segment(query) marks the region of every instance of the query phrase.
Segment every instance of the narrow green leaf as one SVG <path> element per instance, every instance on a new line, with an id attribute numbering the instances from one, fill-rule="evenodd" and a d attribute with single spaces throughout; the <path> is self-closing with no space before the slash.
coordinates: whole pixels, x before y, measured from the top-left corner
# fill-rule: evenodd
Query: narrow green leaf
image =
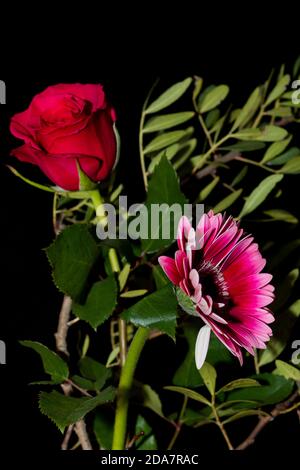
<path id="1" fill-rule="evenodd" d="M 19 343 L 24 346 L 32 349 L 39 354 L 42 360 L 44 369 L 46 373 L 50 375 L 53 382 L 58 384 L 64 382 L 68 378 L 69 374 L 69 370 L 67 365 L 63 359 L 59 357 L 56 353 L 50 350 L 42 344 L 34 341 L 24 340 Z"/>
<path id="2" fill-rule="evenodd" d="M 232 187 L 236 186 L 238 184 L 243 180 L 246 175 L 248 171 L 248 165 L 244 166 L 240 172 L 236 175 L 231 184 Z"/>
<path id="3" fill-rule="evenodd" d="M 286 223 L 298 224 L 298 219 L 293 215 L 287 211 L 280 209 L 271 209 L 263 212 L 270 217 L 275 220 L 287 222 Z"/>
<path id="4" fill-rule="evenodd" d="M 277 312 L 283 307 L 284 307 L 290 297 L 291 297 L 294 286 L 296 282 L 299 277 L 299 269 L 295 268 L 289 272 L 287 276 L 283 278 L 283 276 L 281 273 L 281 281 L 279 285 L 276 290 L 276 296 L 274 301 L 272 304 L 272 311 Z"/>
<path id="5" fill-rule="evenodd" d="M 259 140 L 265 142 L 270 142 L 281 141 L 286 138 L 288 134 L 287 130 L 281 127 L 273 125 L 267 125 L 261 132 L 261 136 L 256 140 Z"/>
<path id="6" fill-rule="evenodd" d="M 209 195 L 217 185 L 220 179 L 220 177 L 215 177 L 211 182 L 200 191 L 198 198 L 199 202 L 204 201 Z"/>
<path id="7" fill-rule="evenodd" d="M 145 295 L 148 291 L 147 289 L 140 289 L 138 290 L 134 290 L 125 292 L 120 295 L 123 298 L 133 298 Z"/>
<path id="8" fill-rule="evenodd" d="M 207 93 L 200 105 L 199 108 L 199 112 L 204 113 L 209 111 L 214 108 L 215 108 L 225 99 L 229 92 L 229 87 L 226 85 L 219 85 Z"/>
<path id="9" fill-rule="evenodd" d="M 244 410 L 239 412 L 234 415 L 223 421 L 223 425 L 228 424 L 235 421 L 245 417 L 257 415 L 256 416 L 268 417 L 271 416 L 267 413 L 261 410 Z"/>
<path id="10" fill-rule="evenodd" d="M 128 279 L 128 278 L 130 271 L 130 264 L 128 263 L 126 263 L 118 276 L 119 284 L 120 291 L 121 293 L 124 288 Z"/>
<path id="11" fill-rule="evenodd" d="M 177 142 L 183 138 L 186 134 L 186 130 L 179 130 L 175 131 L 167 132 L 161 134 L 156 137 L 145 147 L 144 152 L 146 154 L 160 150 Z"/>
<path id="12" fill-rule="evenodd" d="M 184 387 L 172 386 L 165 386 L 164 389 L 180 393 L 189 398 L 207 405 L 210 406 L 211 404 L 207 398 L 206 398 L 202 395 L 194 391 Z"/>
<path id="13" fill-rule="evenodd" d="M 265 153 L 263 158 L 261 161 L 262 165 L 268 162 L 283 152 L 289 144 L 291 140 L 291 136 L 289 138 L 279 142 L 275 142 L 271 144 Z"/>
<path id="14" fill-rule="evenodd" d="M 167 90 L 154 101 L 148 107 L 145 112 L 148 114 L 152 113 L 156 113 L 161 110 L 169 106 L 175 102 L 186 92 L 192 81 L 192 78 L 188 78 L 174 85 Z"/>
<path id="15" fill-rule="evenodd" d="M 290 160 L 295 157 L 299 157 L 300 155 L 300 148 L 296 147 L 293 147 L 291 148 L 282 154 L 272 160 L 268 162 L 268 165 L 272 166 L 274 165 L 278 166 L 279 165 L 284 164 Z"/>
<path id="16" fill-rule="evenodd" d="M 116 305 L 117 297 L 117 285 L 114 276 L 108 276 L 105 280 L 94 283 L 89 293 L 85 304 L 81 305 L 77 303 L 73 303 L 73 311 L 79 318 L 88 322 L 93 328 L 97 328 L 101 324 L 112 314 Z"/>
<path id="17" fill-rule="evenodd" d="M 215 368 L 207 362 L 205 362 L 199 371 L 199 372 L 205 384 L 211 395 L 214 395 L 217 375 Z"/>
<path id="18" fill-rule="evenodd" d="M 133 323 L 135 325 L 153 329 L 157 329 L 167 334 L 173 339 L 175 336 L 176 318 L 177 310 L 177 302 L 172 286 L 169 285 L 149 295 L 138 302 L 122 314 L 122 318 Z"/>
<path id="19" fill-rule="evenodd" d="M 53 278 L 55 283 L 59 290 L 73 298 L 75 301 L 79 300 L 84 289 L 89 275 L 94 265 L 97 261 L 99 253 L 99 249 L 87 226 L 79 224 L 75 224 L 63 230 L 53 243 L 46 250 L 47 255 L 53 270 Z"/>
<path id="20" fill-rule="evenodd" d="M 236 129 L 245 125 L 250 121 L 258 109 L 261 103 L 262 97 L 262 92 L 261 87 L 257 87 L 251 94 L 243 108 L 242 108 L 235 121 L 231 132 L 235 131 Z"/>
<path id="21" fill-rule="evenodd" d="M 40 411 L 54 422 L 62 433 L 65 427 L 76 422 L 84 417 L 88 413 L 100 405 L 105 404 L 113 400 L 115 395 L 115 391 L 113 387 L 109 387 L 101 392 L 96 397 L 90 398 L 85 397 L 83 398 L 77 398 L 65 396 L 55 390 L 49 393 L 45 392 L 41 392 L 39 399 L 39 405 Z"/>
<path id="22" fill-rule="evenodd" d="M 228 383 L 216 392 L 218 394 L 222 392 L 227 392 L 235 389 L 249 387 L 256 386 L 260 386 L 260 385 L 258 381 L 250 378 L 247 378 L 243 379 L 237 379 Z"/>
<path id="23" fill-rule="evenodd" d="M 243 189 L 238 189 L 240 190 L 235 190 L 235 191 L 231 193 L 217 204 L 213 209 L 213 210 L 215 213 L 224 211 L 233 204 L 239 198 L 243 191 Z"/>
<path id="24" fill-rule="evenodd" d="M 285 174 L 299 174 L 300 172 L 300 156 L 297 156 L 288 161 L 279 171 Z"/>
<path id="25" fill-rule="evenodd" d="M 267 197 L 277 184 L 277 183 L 281 181 L 284 176 L 279 174 L 277 175 L 273 175 L 269 176 L 262 181 L 252 192 L 247 198 L 245 203 L 239 216 L 240 218 L 245 216 L 254 211 Z"/>
<path id="26" fill-rule="evenodd" d="M 295 381 L 300 381 L 300 370 L 293 366 L 285 362 L 280 360 L 276 360 L 275 362 L 276 366 L 276 370 L 275 372 L 279 375 L 283 376 L 287 379 L 291 379 Z"/>
<path id="27" fill-rule="evenodd" d="M 287 75 L 285 75 L 281 78 L 273 89 L 268 96 L 266 101 L 265 104 L 267 106 L 278 98 L 286 91 L 287 87 L 290 82 L 290 77 L 287 73 Z"/>
<path id="28" fill-rule="evenodd" d="M 195 116 L 195 112 L 182 112 L 178 113 L 175 113 L 158 116 L 149 119 L 146 123 L 143 130 L 144 133 L 148 133 L 160 131 L 168 129 L 179 125 L 191 119 Z"/>

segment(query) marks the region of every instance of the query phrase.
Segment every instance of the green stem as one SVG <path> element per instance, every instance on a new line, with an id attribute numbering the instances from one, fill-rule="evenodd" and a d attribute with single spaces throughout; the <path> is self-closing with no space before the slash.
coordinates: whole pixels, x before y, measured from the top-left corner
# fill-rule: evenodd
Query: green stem
<path id="1" fill-rule="evenodd" d="M 215 417 L 216 423 L 218 426 L 223 436 L 229 450 L 234 450 L 234 448 L 231 442 L 223 424 L 220 419 L 218 412 L 215 405 L 215 397 L 213 396 L 212 404 L 211 405 L 213 413 Z"/>
<path id="2" fill-rule="evenodd" d="M 253 160 L 248 159 L 243 157 L 237 156 L 236 155 L 235 160 L 239 161 L 256 166 L 257 166 L 269 172 L 274 174 L 278 173 L 277 171 L 270 168 L 260 163 Z"/>
<path id="3" fill-rule="evenodd" d="M 188 397 L 186 396 L 184 396 L 183 404 L 179 415 L 178 421 L 179 422 L 175 423 L 175 431 L 169 444 L 167 450 L 172 450 L 180 433 L 182 425 L 182 421 L 185 413 L 188 401 Z"/>
<path id="4" fill-rule="evenodd" d="M 117 398 L 117 405 L 114 428 L 113 441 L 112 450 L 124 450 L 127 427 L 127 421 L 129 401 L 129 397 L 132 386 L 135 370 L 142 350 L 149 334 L 149 330 L 141 326 L 137 331 L 130 345 L 125 363 L 122 369 L 119 384 Z"/>
<path id="5" fill-rule="evenodd" d="M 220 146 L 225 142 L 232 137 L 230 134 L 225 136 L 217 142 L 203 155 L 203 159 L 201 159 L 201 166 L 205 163 L 210 156 L 212 154 L 217 150 L 219 146 Z M 193 173 L 197 172 L 198 168 L 198 166 L 195 166 L 193 169 Z"/>

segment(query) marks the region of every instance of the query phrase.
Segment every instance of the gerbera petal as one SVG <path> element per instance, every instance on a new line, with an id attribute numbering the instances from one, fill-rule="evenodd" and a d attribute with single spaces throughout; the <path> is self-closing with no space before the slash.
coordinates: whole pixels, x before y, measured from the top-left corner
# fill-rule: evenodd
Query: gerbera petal
<path id="1" fill-rule="evenodd" d="M 205 361 L 209 345 L 209 344 L 211 329 L 208 325 L 204 325 L 200 330 L 197 337 L 195 347 L 195 360 L 197 369 L 201 369 L 202 366 Z"/>
<path id="2" fill-rule="evenodd" d="M 188 236 L 189 233 L 192 227 L 189 220 L 186 216 L 182 216 L 180 219 L 178 226 L 177 235 L 177 241 L 179 249 L 183 251 L 185 250 L 185 246 Z"/>
<path id="3" fill-rule="evenodd" d="M 166 256 L 161 256 L 157 259 L 160 265 L 169 279 L 176 285 L 179 285 L 181 278 L 181 277 L 177 269 L 174 259 L 170 258 Z"/>

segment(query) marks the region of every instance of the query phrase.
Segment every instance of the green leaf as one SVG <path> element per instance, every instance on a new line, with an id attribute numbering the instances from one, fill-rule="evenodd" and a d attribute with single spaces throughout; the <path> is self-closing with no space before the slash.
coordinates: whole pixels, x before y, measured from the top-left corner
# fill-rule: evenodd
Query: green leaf
<path id="1" fill-rule="evenodd" d="M 144 152 L 146 154 L 160 150 L 173 144 L 181 140 L 187 133 L 187 130 L 189 133 L 189 127 L 188 129 L 175 131 L 165 132 L 161 134 L 156 137 L 145 147 Z"/>
<path id="2" fill-rule="evenodd" d="M 256 380 L 249 378 L 243 378 L 241 379 L 237 379 L 230 382 L 217 391 L 217 395 L 218 394 L 222 392 L 227 392 L 236 389 L 255 386 L 260 386 L 259 382 Z"/>
<path id="3" fill-rule="evenodd" d="M 291 334 L 293 328 L 297 320 L 300 315 L 300 298 L 292 304 L 292 305 L 277 316 L 276 321 L 273 328 L 273 335 L 271 339 L 267 345 L 267 349 L 263 351 L 259 359 L 259 366 L 263 366 L 271 362 L 281 354 L 285 347 L 288 341 Z"/>
<path id="4" fill-rule="evenodd" d="M 263 158 L 261 161 L 262 165 L 268 162 L 273 159 L 284 151 L 289 144 L 291 140 L 290 136 L 289 138 L 279 142 L 275 142 L 271 144 L 265 153 Z"/>
<path id="5" fill-rule="evenodd" d="M 281 281 L 279 285 L 276 290 L 276 296 L 274 301 L 272 304 L 272 311 L 276 312 L 282 308 L 286 303 L 292 294 L 293 288 L 296 282 L 299 277 L 299 270 L 299 268 L 292 269 L 284 279 L 281 272 Z"/>
<path id="6" fill-rule="evenodd" d="M 76 160 L 76 164 L 79 178 L 79 190 L 82 191 L 90 191 L 96 188 L 97 188 L 97 183 L 96 183 L 90 179 L 86 173 L 82 170 L 80 164 L 78 160 Z"/>
<path id="7" fill-rule="evenodd" d="M 39 399 L 39 407 L 41 412 L 54 422 L 61 432 L 64 432 L 65 427 L 76 422 L 84 417 L 88 413 L 100 405 L 106 404 L 114 399 L 115 391 L 113 387 L 109 387 L 101 392 L 96 396 L 92 398 L 77 398 L 65 396 L 55 390 L 49 393 L 45 392 L 41 392 Z"/>
<path id="8" fill-rule="evenodd" d="M 283 175 L 279 174 L 277 175 L 273 175 L 269 176 L 262 181 L 252 192 L 247 198 L 245 203 L 239 216 L 240 218 L 245 216 L 252 212 L 263 202 L 264 202 L 267 197 L 274 188 L 278 182 L 282 181 Z"/>
<path id="9" fill-rule="evenodd" d="M 158 116 L 152 118 L 147 121 L 142 132 L 147 133 L 155 132 L 171 128 L 181 124 L 189 120 L 195 116 L 195 112 L 182 112 L 178 113 L 175 113 Z"/>
<path id="10" fill-rule="evenodd" d="M 212 396 L 214 395 L 216 382 L 217 374 L 215 369 L 212 365 L 205 361 L 199 372 L 204 382 L 204 383 Z"/>
<path id="11" fill-rule="evenodd" d="M 114 424 L 114 414 L 113 410 L 103 408 L 103 409 L 98 412 L 95 417 L 93 424 L 93 430 L 95 434 L 96 438 L 101 450 L 108 450 L 112 449 L 112 445 Z"/>
<path id="12" fill-rule="evenodd" d="M 203 381 L 195 364 L 195 346 L 197 335 L 199 331 L 199 327 L 190 323 L 183 326 L 184 336 L 188 344 L 188 350 L 185 357 L 183 361 L 175 373 L 172 381 L 174 385 L 183 387 L 194 388 L 199 386 L 203 384 Z"/>
<path id="13" fill-rule="evenodd" d="M 261 103 L 262 98 L 261 87 L 257 87 L 251 94 L 243 108 L 242 108 L 235 121 L 231 132 L 232 132 L 238 128 L 243 126 L 247 124 L 252 118 L 258 109 Z"/>
<path id="14" fill-rule="evenodd" d="M 122 314 L 122 317 L 127 321 L 131 322 L 135 325 L 153 329 L 157 329 L 167 334 L 174 339 L 175 337 L 176 318 L 177 310 L 177 301 L 172 286 L 168 285 L 167 286 L 149 295 L 138 302 Z"/>
<path id="15" fill-rule="evenodd" d="M 231 193 L 217 204 L 213 209 L 213 210 L 215 213 L 224 211 L 234 203 L 240 196 L 243 191 L 243 189 L 238 189 L 240 190 L 235 190 L 235 191 Z"/>
<path id="16" fill-rule="evenodd" d="M 142 405 L 147 408 L 151 409 L 153 412 L 162 417 L 164 417 L 162 409 L 162 404 L 160 399 L 158 393 L 154 390 L 148 385 L 147 384 L 143 384 L 141 385 L 142 393 Z"/>
<path id="17" fill-rule="evenodd" d="M 271 142 L 280 141 L 286 138 L 288 134 L 288 132 L 284 129 L 278 126 L 272 125 L 267 125 L 261 132 L 261 136 L 256 140 L 259 140 L 265 142 Z"/>
<path id="18" fill-rule="evenodd" d="M 240 172 L 236 175 L 231 184 L 232 187 L 236 186 L 238 184 L 243 180 L 246 175 L 248 171 L 248 166 L 244 166 Z"/>
<path id="19" fill-rule="evenodd" d="M 140 289 L 138 290 L 134 290 L 125 292 L 120 295 L 120 297 L 125 298 L 133 298 L 145 295 L 148 291 L 147 289 Z"/>
<path id="20" fill-rule="evenodd" d="M 244 399 L 257 401 L 262 405 L 270 405 L 278 403 L 284 400 L 291 394 L 293 387 L 293 382 L 285 379 L 284 377 L 273 374 L 267 373 L 257 375 L 253 376 L 253 378 L 260 381 L 261 385 L 257 387 L 254 386 L 232 391 L 228 395 L 228 400 L 240 400 Z"/>
<path id="21" fill-rule="evenodd" d="M 287 75 L 285 75 L 281 78 L 268 96 L 266 101 L 265 104 L 267 106 L 278 98 L 285 92 L 290 81 L 290 77 L 287 73 Z"/>
<path id="22" fill-rule="evenodd" d="M 192 81 L 192 78 L 188 78 L 174 85 L 167 90 L 154 101 L 148 107 L 145 112 L 148 114 L 152 113 L 156 113 L 161 110 L 169 106 L 175 102 L 186 92 Z"/>
<path id="23" fill-rule="evenodd" d="M 88 277 L 99 255 L 99 249 L 94 239 L 90 233 L 87 226 L 79 224 L 75 224 L 63 230 L 53 243 L 46 250 L 47 255 L 53 270 L 53 278 L 55 283 L 59 290 L 73 298 L 75 301 L 79 300 L 86 285 Z"/>
<path id="24" fill-rule="evenodd" d="M 98 389 L 95 387 L 95 383 L 92 381 L 82 377 L 78 375 L 75 375 L 71 377 L 72 381 L 73 382 L 78 386 L 85 390 L 86 390 L 94 391 Z"/>
<path id="25" fill-rule="evenodd" d="M 89 323 L 94 328 L 96 328 L 111 316 L 116 305 L 117 297 L 117 285 L 113 275 L 106 278 L 105 280 L 94 283 L 89 293 L 85 304 L 81 305 L 77 303 L 73 303 L 73 311 L 79 318 Z"/>
<path id="26" fill-rule="evenodd" d="M 300 172 L 300 156 L 297 156 L 288 161 L 279 171 L 285 174 L 299 174 Z"/>
<path id="27" fill-rule="evenodd" d="M 222 150 L 236 151 L 245 152 L 251 152 L 255 150 L 259 150 L 263 148 L 265 148 L 266 144 L 262 142 L 253 141 L 249 140 L 248 142 L 247 138 L 245 141 L 237 142 L 237 143 L 222 147 L 219 148 Z"/>
<path id="28" fill-rule="evenodd" d="M 149 182 L 146 204 L 147 212 L 146 217 L 148 218 L 141 223 L 148 228 L 147 238 L 142 239 L 142 248 L 144 252 L 151 253 L 157 251 L 166 246 L 170 245 L 176 237 L 177 228 L 180 216 L 181 216 L 184 204 L 187 202 L 185 197 L 181 191 L 177 175 L 172 166 L 164 155 L 157 166 Z M 152 209 L 154 204 L 160 204 L 160 219 L 153 221 Z M 163 234 L 163 227 L 166 228 L 168 220 L 170 223 L 170 230 L 169 234 Z M 172 208 L 172 204 L 177 204 L 179 209 L 173 213 Z"/>
<path id="29" fill-rule="evenodd" d="M 299 55 L 295 62 L 293 68 L 293 77 L 296 78 L 297 78 L 298 75 L 300 70 L 300 57 Z"/>
<path id="30" fill-rule="evenodd" d="M 120 273 L 118 277 L 119 282 L 120 292 L 124 289 L 125 286 L 128 279 L 128 277 L 130 273 L 130 268 L 131 268 L 129 263 L 126 263 Z"/>
<path id="31" fill-rule="evenodd" d="M 285 362 L 280 360 L 275 360 L 276 368 L 275 373 L 284 377 L 287 379 L 291 379 L 295 381 L 300 381 L 300 370 L 293 366 Z"/>
<path id="32" fill-rule="evenodd" d="M 188 314 L 196 317 L 199 318 L 199 315 L 195 308 L 195 305 L 191 298 L 184 293 L 181 288 L 177 287 L 176 288 L 175 290 L 178 303 L 184 312 L 188 313 Z"/>
<path id="33" fill-rule="evenodd" d="M 194 76 L 194 83 L 193 98 L 193 102 L 195 103 L 199 95 L 203 85 L 203 81 L 202 77 L 196 76 Z"/>
<path id="34" fill-rule="evenodd" d="M 273 209 L 265 211 L 264 210 L 264 214 L 268 215 L 270 217 L 275 220 L 282 221 L 289 223 L 296 224 L 298 223 L 298 219 L 293 215 L 287 211 L 280 209 Z"/>
<path id="35" fill-rule="evenodd" d="M 168 278 L 162 269 L 159 265 L 152 267 L 152 271 L 155 283 L 156 288 L 157 290 L 161 289 L 167 285 L 171 283 L 170 282 Z"/>
<path id="36" fill-rule="evenodd" d="M 100 390 L 104 386 L 108 379 L 112 378 L 112 374 L 111 370 L 106 367 L 102 364 L 91 358 L 86 356 L 79 361 L 79 369 L 82 376 L 89 380 L 94 382 L 96 390 Z"/>
<path id="37" fill-rule="evenodd" d="M 69 374 L 69 370 L 67 365 L 63 359 L 59 357 L 56 353 L 50 350 L 42 344 L 38 342 L 26 340 L 24 341 L 20 341 L 20 344 L 24 346 L 32 349 L 37 352 L 40 356 L 42 360 L 44 369 L 46 373 L 50 375 L 53 383 L 58 384 L 64 382 L 68 378 Z"/>
<path id="38" fill-rule="evenodd" d="M 256 416 L 268 417 L 271 416 L 267 413 L 261 410 L 244 410 L 235 414 L 227 419 L 223 421 L 223 425 L 227 424 L 234 421 L 238 420 L 245 417 L 257 415 Z"/>
<path id="39" fill-rule="evenodd" d="M 210 406 L 211 405 L 208 399 L 206 398 L 202 395 L 194 391 L 184 387 L 172 386 L 165 386 L 164 389 L 180 393 L 187 397 L 191 399 L 202 403 Z"/>
<path id="40" fill-rule="evenodd" d="M 139 435 L 142 433 L 144 434 L 137 440 L 136 447 L 137 450 L 157 450 L 157 444 L 156 439 L 153 433 L 152 429 L 148 423 L 143 417 L 144 416 L 139 415 L 137 419 L 135 430 L 135 435 Z"/>
<path id="41" fill-rule="evenodd" d="M 200 202 L 205 200 L 217 185 L 220 179 L 220 177 L 215 177 L 210 183 L 201 190 L 199 194 L 198 199 Z"/>
<path id="42" fill-rule="evenodd" d="M 244 128 L 246 129 L 241 129 L 241 130 L 232 134 L 232 137 L 243 141 L 254 140 L 259 140 L 260 136 L 261 138 L 261 133 L 260 129 L 256 128 Z"/>
<path id="43" fill-rule="evenodd" d="M 216 108 L 208 112 L 208 113 L 205 118 L 205 123 L 207 128 L 210 129 L 214 126 L 219 119 L 221 114 L 219 109 Z"/>
<path id="44" fill-rule="evenodd" d="M 229 92 L 229 87 L 226 85 L 219 85 L 207 93 L 201 103 L 200 102 L 199 111 L 200 113 L 204 113 L 209 111 L 214 108 L 215 108 L 225 99 Z"/>
<path id="45" fill-rule="evenodd" d="M 275 166 L 283 164 L 295 157 L 296 157 L 300 156 L 300 148 L 296 147 L 292 147 L 287 151 L 277 157 L 269 162 L 268 163 L 269 166 Z"/>

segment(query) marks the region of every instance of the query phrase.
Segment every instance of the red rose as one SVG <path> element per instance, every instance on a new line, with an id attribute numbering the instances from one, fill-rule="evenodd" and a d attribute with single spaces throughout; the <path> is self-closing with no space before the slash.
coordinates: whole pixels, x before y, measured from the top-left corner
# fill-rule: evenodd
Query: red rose
<path id="1" fill-rule="evenodd" d="M 24 140 L 24 144 L 13 151 L 12 155 L 23 161 L 37 165 L 56 185 L 67 190 L 79 190 L 78 164 L 91 180 L 97 182 L 106 178 L 112 169 L 116 159 L 116 139 L 113 127 L 115 116 L 114 110 L 108 105 L 101 85 L 60 84 L 49 87 L 41 93 L 35 96 L 27 110 L 14 116 L 11 122 L 11 131 L 14 136 Z"/>

